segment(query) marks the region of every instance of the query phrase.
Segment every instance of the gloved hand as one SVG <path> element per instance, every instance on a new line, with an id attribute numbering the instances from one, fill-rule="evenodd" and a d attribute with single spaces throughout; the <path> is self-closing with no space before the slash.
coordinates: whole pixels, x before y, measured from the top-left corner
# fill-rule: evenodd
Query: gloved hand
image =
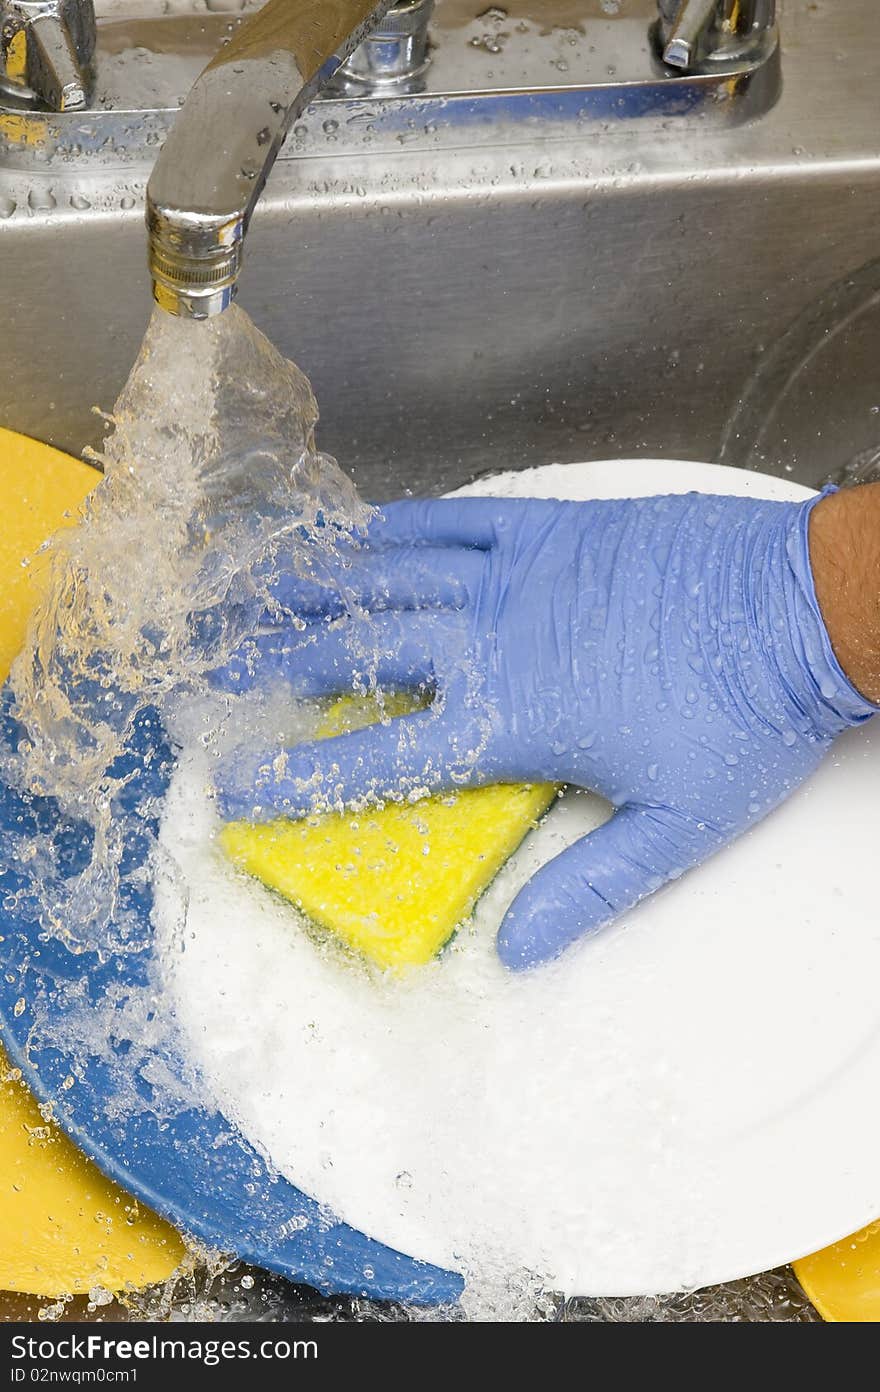
<path id="1" fill-rule="evenodd" d="M 278 595 L 307 621 L 304 630 L 282 629 L 259 639 L 238 665 L 241 684 L 281 673 L 303 697 L 347 690 L 360 683 L 429 689 L 435 695 L 428 710 L 333 739 L 228 760 L 217 783 L 224 815 L 262 820 L 281 813 L 294 817 L 367 799 L 406 798 L 451 787 L 507 781 L 553 781 L 596 789 L 617 808 L 611 820 L 544 866 L 512 903 L 499 933 L 498 952 L 510 968 L 544 962 L 699 862 L 772 810 L 814 769 L 836 735 L 876 711 L 849 682 L 834 655 L 815 595 L 808 548 L 808 521 L 816 500 L 789 504 L 690 494 L 624 501 L 570 502 L 480 499 L 405 501 L 386 506 L 344 574 L 349 593 L 369 613 L 345 618 L 335 589 L 286 577 Z"/>

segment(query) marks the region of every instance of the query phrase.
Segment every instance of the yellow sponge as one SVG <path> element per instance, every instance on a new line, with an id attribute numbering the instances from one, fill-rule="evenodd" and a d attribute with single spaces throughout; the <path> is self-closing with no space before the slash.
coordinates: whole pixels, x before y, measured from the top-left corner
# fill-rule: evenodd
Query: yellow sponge
<path id="1" fill-rule="evenodd" d="M 299 822 L 280 819 L 268 824 L 229 823 L 220 835 L 224 849 L 237 865 L 294 903 L 311 921 L 337 934 L 347 945 L 382 968 L 395 970 L 427 963 L 440 951 L 506 861 L 551 803 L 557 791 L 553 785 L 496 785 L 434 796 L 412 804 L 388 804 L 384 808 L 361 813 L 323 814 Z M 323 738 L 363 727 L 377 720 L 381 710 L 375 698 L 342 697 L 331 706 L 318 733 Z M 416 703 L 400 693 L 383 700 L 385 716 L 412 712 Z"/>

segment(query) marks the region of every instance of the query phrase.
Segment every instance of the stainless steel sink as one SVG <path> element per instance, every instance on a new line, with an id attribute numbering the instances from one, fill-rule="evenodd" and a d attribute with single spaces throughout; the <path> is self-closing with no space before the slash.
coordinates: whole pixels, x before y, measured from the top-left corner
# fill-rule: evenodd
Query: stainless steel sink
<path id="1" fill-rule="evenodd" d="M 272 340 L 310 375 L 322 409 L 321 444 L 337 455 L 369 497 L 444 490 L 488 471 L 558 461 L 640 455 L 721 460 L 817 482 L 880 462 L 880 154 L 875 0 L 778 0 L 781 48 L 744 81 L 722 71 L 672 88 L 649 44 L 657 0 L 515 0 L 487 11 L 486 0 L 436 0 L 431 67 L 416 91 L 366 95 L 343 91 L 315 103 L 295 128 L 275 168 L 250 233 L 240 301 Z M 237 0 L 217 0 L 201 14 L 176 0 L 103 0 L 94 110 L 59 116 L 0 103 L 0 423 L 77 452 L 103 433 L 92 406 L 110 407 L 133 361 L 151 308 L 142 202 L 149 169 L 185 90 L 236 18 Z M 796 1317 L 811 1318 L 785 1277 L 779 1278 Z M 5 1299 L 0 1319 L 26 1309 Z"/>
<path id="2" fill-rule="evenodd" d="M 639 120 L 614 108 L 613 93 L 631 94 L 630 75 L 608 72 L 635 32 L 645 33 L 655 0 L 583 3 L 514 1 L 475 20 L 485 0 L 437 0 L 435 74 L 441 85 L 464 71 L 470 87 L 541 87 L 545 106 L 497 102 L 491 117 L 452 120 L 456 102 L 433 95 L 318 101 L 296 128 L 270 180 L 250 235 L 240 300 L 272 340 L 310 374 L 322 409 L 321 443 L 339 457 L 368 495 L 442 490 L 493 468 L 643 453 L 710 459 L 756 462 L 730 423 L 763 356 L 791 324 L 880 253 L 880 161 L 873 0 L 781 0 L 781 91 L 757 102 L 728 82 L 692 109 L 657 106 Z M 0 113 L 0 280 L 4 292 L 0 352 L 0 422 L 77 452 L 102 433 L 92 406 L 109 407 L 132 362 L 150 308 L 141 202 L 150 162 L 171 117 L 160 101 L 150 114 L 150 76 L 187 27 L 191 46 L 164 81 L 183 92 L 231 16 L 205 13 L 201 26 L 179 19 L 132 28 L 117 0 L 104 31 L 130 64 L 112 69 L 119 89 L 54 145 L 31 114 Z M 834 382 L 835 431 L 821 431 L 829 403 L 817 389 L 804 405 L 798 439 L 763 438 L 760 462 L 813 482 L 879 443 L 878 399 L 847 402 L 846 372 Z M 562 109 L 579 77 L 578 63 L 607 84 L 605 109 Z M 851 377 L 871 380 L 864 356 L 878 347 L 862 337 Z M 142 76 L 131 99 L 130 73 Z"/>

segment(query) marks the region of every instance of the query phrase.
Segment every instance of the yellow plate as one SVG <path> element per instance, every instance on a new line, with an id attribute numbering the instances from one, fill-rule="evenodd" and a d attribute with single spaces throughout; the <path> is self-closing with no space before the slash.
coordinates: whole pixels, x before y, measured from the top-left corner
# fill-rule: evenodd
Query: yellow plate
<path id="1" fill-rule="evenodd" d="M 44 1297 L 80 1293 L 97 1286 L 117 1293 L 127 1287 L 140 1288 L 167 1279 L 184 1255 L 184 1245 L 176 1232 L 103 1177 L 52 1124 L 47 1125 L 30 1093 L 12 1074 L 5 1056 L 0 1050 L 0 1288 Z M 28 438 L 0 429 L 0 496 L 3 500 L 3 520 L 0 529 L 0 684 L 5 680 L 12 660 L 21 647 L 29 614 L 38 599 L 43 567 L 24 564 L 53 532 L 74 520 L 82 502 L 99 477 L 94 470 L 60 452 Z"/>
<path id="2" fill-rule="evenodd" d="M 880 1322 L 880 1220 L 847 1238 L 795 1263 L 794 1270 L 808 1297 L 827 1322 Z"/>

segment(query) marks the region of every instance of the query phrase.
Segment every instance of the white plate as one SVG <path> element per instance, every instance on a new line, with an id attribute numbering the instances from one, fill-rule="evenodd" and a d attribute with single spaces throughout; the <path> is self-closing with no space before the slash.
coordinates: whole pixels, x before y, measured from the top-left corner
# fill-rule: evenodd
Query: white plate
<path id="1" fill-rule="evenodd" d="M 476 927 L 437 967 L 449 1012 L 420 1002 L 417 984 L 377 1001 L 375 986 L 319 956 L 306 938 L 290 931 L 289 910 L 261 892 L 256 918 L 249 892 L 219 871 L 213 884 L 203 877 L 190 905 L 190 940 L 175 983 L 195 1049 L 219 1099 L 251 1138 L 278 1159 L 283 1117 L 295 1108 L 297 1144 L 284 1161 L 285 1173 L 356 1226 L 414 1256 L 457 1267 L 486 1201 L 498 1207 L 508 1258 L 540 1271 L 570 1294 L 636 1295 L 726 1281 L 795 1259 L 880 1216 L 880 1122 L 875 1094 L 880 1068 L 880 935 L 874 858 L 880 738 L 870 725 L 843 737 L 813 779 L 770 818 L 731 847 L 544 972 L 518 977 L 496 1013 L 480 1018 L 480 1001 L 500 992 L 491 942 L 507 903 L 534 868 L 605 817 L 602 803 L 582 793 L 565 799 L 508 864 L 477 908 Z M 793 500 L 810 492 L 791 482 L 693 462 L 616 461 L 527 471 L 505 479 L 518 495 L 583 498 L 700 490 Z M 285 1058 L 285 1078 L 257 1076 L 241 1041 L 217 1035 L 217 1011 L 230 1011 L 232 981 L 237 1011 L 248 998 Z M 563 1077 L 565 1121 L 538 1135 L 528 1117 Z M 184 873 L 199 878 L 205 824 L 186 830 L 178 817 L 176 832 Z M 467 1116 L 484 1088 L 484 1121 L 455 1132 L 456 1098 L 466 1098 Z M 567 1135 L 586 1130 L 590 1137 L 567 1154 Z M 466 491 L 490 496 L 497 486 L 488 478 Z"/>

